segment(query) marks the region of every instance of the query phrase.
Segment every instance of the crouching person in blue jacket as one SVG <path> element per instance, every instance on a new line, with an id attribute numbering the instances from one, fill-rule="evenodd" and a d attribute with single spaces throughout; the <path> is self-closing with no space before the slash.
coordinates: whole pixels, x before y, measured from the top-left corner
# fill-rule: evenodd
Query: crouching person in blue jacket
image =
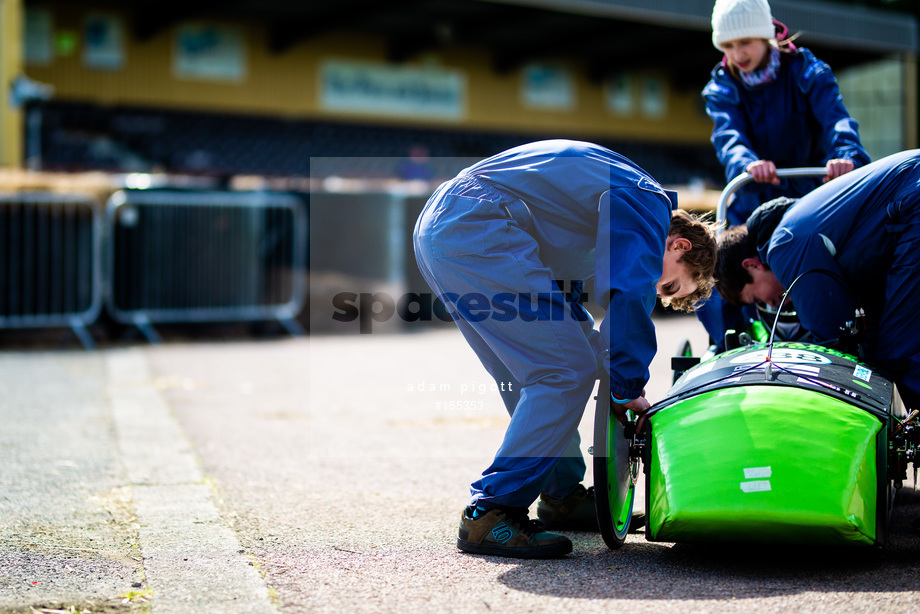
<path id="1" fill-rule="evenodd" d="M 886 157 L 827 183 L 797 200 L 770 201 L 757 209 L 745 225 L 732 228 L 720 237 L 717 271 L 719 293 L 733 304 L 766 303 L 777 307 L 788 287 L 790 301 L 803 325 L 819 344 L 835 344 L 841 339 L 841 327 L 854 320 L 856 306 L 865 310 L 865 341 L 868 361 L 886 368 L 894 378 L 906 406 L 920 409 L 920 312 L 917 308 L 920 292 L 920 150 L 910 150 Z"/>
<path id="2" fill-rule="evenodd" d="M 475 164 L 438 188 L 419 217 L 413 237 L 419 268 L 434 291 L 445 301 L 462 333 L 498 386 L 512 419 L 493 462 L 471 486 L 471 498 L 461 517 L 457 547 L 467 552 L 526 558 L 561 556 L 573 550 L 569 538 L 544 531 L 542 525 L 528 517 L 528 507 L 539 498 L 538 516 L 559 528 L 597 528 L 593 494 L 581 484 L 586 468 L 580 450 L 577 428 L 600 371 L 609 379 L 612 395 L 620 408 L 642 412 L 650 406 L 643 393 L 657 341 L 651 316 L 656 294 L 677 308 L 688 310 L 712 291 L 716 248 L 712 228 L 676 208 L 675 198 L 630 160 L 596 144 L 552 139 L 516 147 Z M 598 331 L 583 304 L 584 281 L 593 279 L 596 301 L 608 311 Z"/>

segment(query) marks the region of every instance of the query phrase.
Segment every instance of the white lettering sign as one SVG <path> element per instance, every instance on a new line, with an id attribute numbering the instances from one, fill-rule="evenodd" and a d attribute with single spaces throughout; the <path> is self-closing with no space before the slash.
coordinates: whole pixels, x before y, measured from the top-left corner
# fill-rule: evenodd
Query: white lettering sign
<path id="1" fill-rule="evenodd" d="M 321 71 L 320 102 L 323 108 L 331 111 L 459 119 L 465 114 L 465 101 L 466 79 L 461 72 L 437 68 L 423 68 L 379 65 L 335 60 L 324 63 Z"/>
<path id="2" fill-rule="evenodd" d="M 219 81 L 242 81 L 246 76 L 246 66 L 243 36 L 239 30 L 229 27 L 187 24 L 179 27 L 174 40 L 173 71 L 176 77 L 183 78 Z"/>
<path id="3" fill-rule="evenodd" d="M 106 70 L 116 70 L 122 68 L 124 61 L 124 29 L 121 20 L 115 17 L 100 15 L 90 15 L 84 23 L 84 38 L 83 61 L 85 67 Z"/>
<path id="4" fill-rule="evenodd" d="M 574 80 L 570 72 L 565 67 L 542 64 L 532 64 L 524 67 L 522 74 L 523 79 L 522 100 L 525 105 L 532 108 L 566 110 L 574 108 L 576 99 Z"/>

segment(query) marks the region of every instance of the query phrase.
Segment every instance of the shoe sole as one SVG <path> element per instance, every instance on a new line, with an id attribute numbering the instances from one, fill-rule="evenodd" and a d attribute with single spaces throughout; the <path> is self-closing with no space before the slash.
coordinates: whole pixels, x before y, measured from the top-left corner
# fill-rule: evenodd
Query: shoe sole
<path id="1" fill-rule="evenodd" d="M 510 547 L 497 544 L 489 544 L 477 543 L 458 538 L 457 547 L 461 550 L 469 553 L 516 558 L 532 559 L 537 558 L 559 558 L 571 552 L 573 548 L 571 542 L 558 542 L 540 546 L 522 547 Z"/>

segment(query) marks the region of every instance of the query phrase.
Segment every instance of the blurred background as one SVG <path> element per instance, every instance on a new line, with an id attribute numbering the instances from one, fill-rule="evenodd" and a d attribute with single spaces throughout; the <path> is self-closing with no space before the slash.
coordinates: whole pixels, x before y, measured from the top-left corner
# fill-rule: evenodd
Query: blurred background
<path id="1" fill-rule="evenodd" d="M 422 329 L 445 324 L 424 310 L 425 285 L 414 264 L 410 238 L 416 216 L 433 188 L 472 162 L 519 144 L 545 138 L 572 138 L 600 143 L 631 158 L 665 185 L 680 190 L 682 207 L 711 211 L 725 180 L 709 139 L 711 128 L 700 94 L 720 56 L 709 39 L 712 0 L 408 0 L 401 1 L 209 0 L 0 0 L 0 305 L 0 346 L 17 346 L 53 335 L 87 346 L 129 339 L 158 341 L 169 335 L 357 333 L 366 321 L 378 332 Z M 918 3 L 914 0 L 771 0 L 772 13 L 835 71 L 846 104 L 873 159 L 918 146 Z"/>

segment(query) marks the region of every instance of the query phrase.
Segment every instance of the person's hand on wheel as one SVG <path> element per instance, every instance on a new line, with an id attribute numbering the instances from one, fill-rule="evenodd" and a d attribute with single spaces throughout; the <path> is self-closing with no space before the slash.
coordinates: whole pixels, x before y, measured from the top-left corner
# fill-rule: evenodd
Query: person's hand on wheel
<path id="1" fill-rule="evenodd" d="M 626 403 L 612 403 L 612 409 L 614 414 L 619 422 L 625 426 L 627 423 L 626 412 L 630 410 L 640 415 L 649 409 L 650 404 L 644 396 L 645 392 L 643 389 L 642 395 Z"/>

